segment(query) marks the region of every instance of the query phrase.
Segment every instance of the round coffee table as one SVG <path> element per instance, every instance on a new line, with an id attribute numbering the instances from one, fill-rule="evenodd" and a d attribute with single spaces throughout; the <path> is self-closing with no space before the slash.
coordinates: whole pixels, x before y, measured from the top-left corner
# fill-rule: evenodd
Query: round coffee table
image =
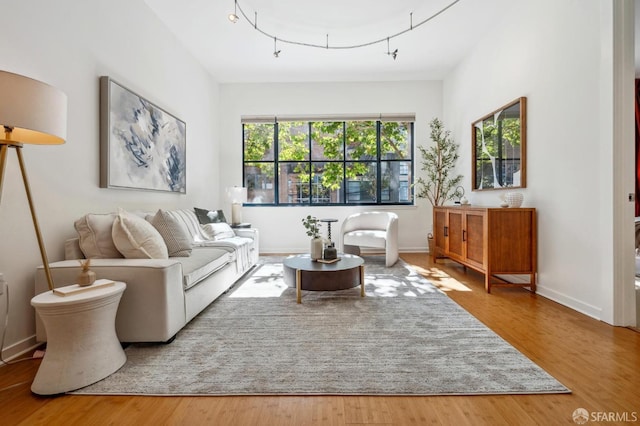
<path id="1" fill-rule="evenodd" d="M 296 287 L 297 299 L 297 303 L 301 303 L 301 290 L 320 291 L 331 291 L 347 289 L 361 285 L 361 296 L 364 297 L 364 260 L 356 255 L 346 254 L 339 254 L 339 260 L 333 263 L 324 263 L 317 261 L 312 261 L 309 254 L 302 255 L 296 255 L 287 257 L 283 262 L 284 282 L 291 287 Z"/>

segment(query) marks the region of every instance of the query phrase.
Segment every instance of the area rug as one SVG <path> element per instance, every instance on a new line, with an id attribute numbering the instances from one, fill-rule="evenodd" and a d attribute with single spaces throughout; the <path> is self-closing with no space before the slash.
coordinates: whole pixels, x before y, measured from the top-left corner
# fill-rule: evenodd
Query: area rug
<path id="1" fill-rule="evenodd" d="M 127 362 L 119 371 L 99 382 L 79 390 L 74 394 L 217 395 L 447 395 L 568 393 L 568 389 L 463 309 L 400 260 L 394 267 L 385 268 L 383 256 L 365 256 L 366 297 L 361 298 L 359 288 L 332 292 L 303 292 L 302 304 L 296 304 L 295 290 L 286 286 L 282 278 L 282 258 L 264 257 L 254 271 L 187 325 L 171 344 L 133 344 L 126 349 Z"/>

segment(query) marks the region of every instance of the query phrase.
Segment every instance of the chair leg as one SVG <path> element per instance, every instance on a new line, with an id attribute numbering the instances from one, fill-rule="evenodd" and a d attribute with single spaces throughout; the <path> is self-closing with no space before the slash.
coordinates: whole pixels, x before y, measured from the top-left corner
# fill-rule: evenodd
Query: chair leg
<path id="1" fill-rule="evenodd" d="M 398 258 L 398 253 L 396 252 L 391 252 L 387 250 L 385 250 L 385 261 L 386 267 L 390 267 L 394 265 L 397 262 Z"/>

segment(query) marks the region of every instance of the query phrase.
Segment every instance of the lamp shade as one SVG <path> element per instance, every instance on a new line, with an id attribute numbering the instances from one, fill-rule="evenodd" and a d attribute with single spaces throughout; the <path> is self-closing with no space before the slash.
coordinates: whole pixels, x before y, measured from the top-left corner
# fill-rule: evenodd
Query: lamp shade
<path id="1" fill-rule="evenodd" d="M 51 86 L 36 80 L 16 74 L 0 70 L 0 142 L 11 142 L 29 144 L 63 144 L 66 140 L 67 112 L 67 96 L 61 91 Z M 2 126 L 12 130 L 2 132 Z"/>
<path id="2" fill-rule="evenodd" d="M 232 204 L 241 204 L 247 202 L 247 189 L 243 187 L 239 187 L 235 186 L 236 187 L 230 187 L 226 190 L 228 198 Z"/>

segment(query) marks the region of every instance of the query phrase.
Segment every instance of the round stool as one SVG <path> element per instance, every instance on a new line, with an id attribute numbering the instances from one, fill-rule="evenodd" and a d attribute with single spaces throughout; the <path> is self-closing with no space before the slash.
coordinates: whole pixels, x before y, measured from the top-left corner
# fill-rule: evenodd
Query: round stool
<path id="1" fill-rule="evenodd" d="M 92 289 L 71 295 L 59 296 L 50 291 L 35 296 L 31 301 L 43 323 L 47 334 L 47 349 L 31 387 L 32 392 L 41 395 L 51 395 L 71 391 L 99 381 L 118 370 L 126 361 L 126 356 L 117 337 L 115 329 L 115 320 L 119 302 L 127 284 L 121 282 L 114 282 L 113 285 Z"/>

